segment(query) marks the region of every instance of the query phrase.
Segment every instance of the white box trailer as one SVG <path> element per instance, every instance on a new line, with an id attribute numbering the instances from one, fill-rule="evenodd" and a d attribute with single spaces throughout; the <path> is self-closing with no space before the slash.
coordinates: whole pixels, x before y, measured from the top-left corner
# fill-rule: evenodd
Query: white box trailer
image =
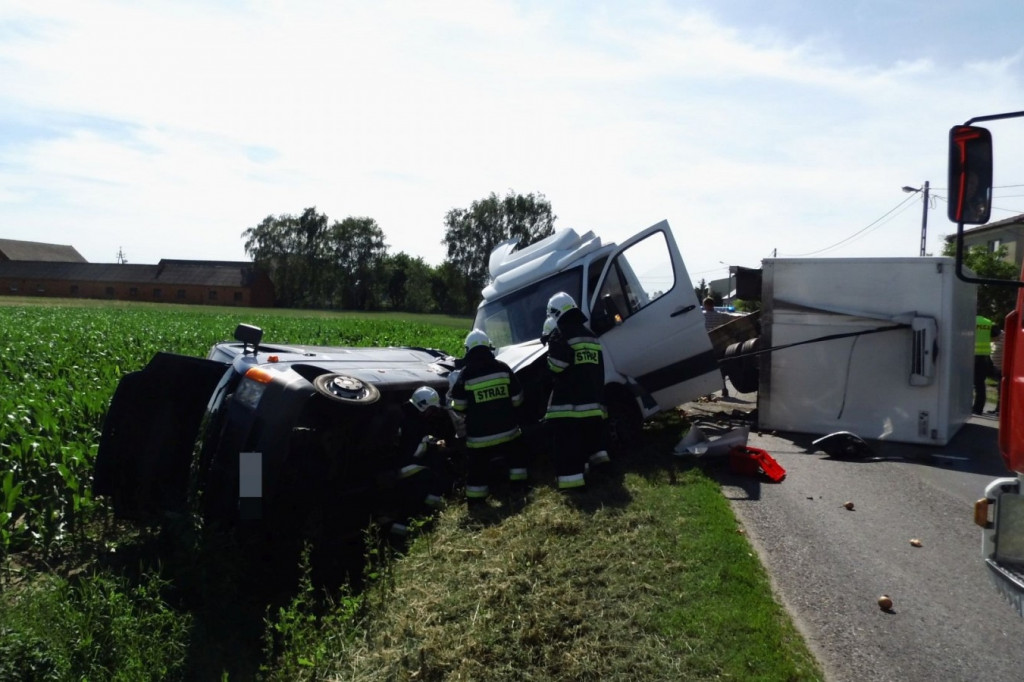
<path id="1" fill-rule="evenodd" d="M 872 258 L 764 259 L 762 281 L 762 336 L 759 347 L 777 349 L 759 356 L 758 422 L 760 428 L 822 435 L 848 430 L 863 438 L 944 446 L 971 415 L 976 299 L 976 287 L 956 279 L 954 258 L 921 257 L 917 258 Z M 784 348 L 792 344 L 833 336 L 841 337 Z"/>

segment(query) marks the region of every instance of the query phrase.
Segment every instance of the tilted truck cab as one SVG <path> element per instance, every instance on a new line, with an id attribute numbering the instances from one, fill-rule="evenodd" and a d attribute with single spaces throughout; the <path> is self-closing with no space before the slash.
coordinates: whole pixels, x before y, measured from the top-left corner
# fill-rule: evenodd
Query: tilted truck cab
<path id="1" fill-rule="evenodd" d="M 497 246 L 488 262 L 492 283 L 484 289 L 474 325 L 487 332 L 497 350 L 497 355 L 530 384 L 543 373 L 546 348 L 540 341 L 548 298 L 561 290 L 572 295 L 602 343 L 605 363 L 606 402 L 611 420 L 613 443 L 635 437 L 642 419 L 722 388 L 722 379 L 697 297 L 668 222 L 662 221 L 634 235 L 622 244 L 605 243 L 591 232 L 580 234 L 568 228 L 518 251 L 513 240 Z"/>

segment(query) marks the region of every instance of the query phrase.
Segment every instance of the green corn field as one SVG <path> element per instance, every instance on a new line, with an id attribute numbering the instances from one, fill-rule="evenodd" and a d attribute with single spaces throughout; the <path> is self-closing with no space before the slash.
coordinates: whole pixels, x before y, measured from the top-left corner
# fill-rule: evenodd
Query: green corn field
<path id="1" fill-rule="evenodd" d="M 17 305 L 0 307 L 0 370 L 2 374 L 0 405 L 0 557 L 26 549 L 45 552 L 69 540 L 97 510 L 98 501 L 91 496 L 91 472 L 106 409 L 121 376 L 142 368 L 157 351 L 204 356 L 215 342 L 229 340 L 237 323 L 244 322 L 262 327 L 267 342 L 339 346 L 384 346 L 413 345 L 439 348 L 455 354 L 459 349 L 467 327 L 434 325 L 383 316 L 378 319 L 350 318 L 329 313 L 200 309 L 175 306 L 93 306 Z"/>

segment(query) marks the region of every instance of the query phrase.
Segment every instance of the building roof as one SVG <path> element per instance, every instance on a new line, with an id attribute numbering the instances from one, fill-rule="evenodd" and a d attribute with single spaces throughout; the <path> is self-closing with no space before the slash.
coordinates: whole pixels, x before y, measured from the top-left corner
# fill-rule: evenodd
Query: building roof
<path id="1" fill-rule="evenodd" d="M 128 264 L 102 264 L 63 262 L 17 261 L 0 262 L 0 277 L 9 278 L 130 283 L 157 286 L 191 285 L 210 286 L 241 287 L 250 285 L 254 263 L 244 262 L 162 260 L 158 265 Z"/>
<path id="2" fill-rule="evenodd" d="M 72 246 L 8 239 L 0 239 L 0 261 L 39 261 L 54 262 L 87 263 L 86 259 Z"/>
<path id="3" fill-rule="evenodd" d="M 978 234 L 993 230 L 1001 229 L 1009 227 L 1024 226 L 1024 214 L 1020 214 L 1009 218 L 969 228 L 965 228 L 964 232 L 965 236 Z"/>

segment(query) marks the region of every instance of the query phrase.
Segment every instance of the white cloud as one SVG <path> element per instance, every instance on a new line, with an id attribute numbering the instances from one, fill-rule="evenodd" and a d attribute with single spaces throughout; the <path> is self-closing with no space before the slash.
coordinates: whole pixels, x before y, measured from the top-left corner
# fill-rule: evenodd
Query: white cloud
<path id="1" fill-rule="evenodd" d="M 295 213 L 313 205 L 333 219 L 362 214 L 378 220 L 392 248 L 441 262 L 444 213 L 495 192 L 542 192 L 551 200 L 561 225 L 593 230 L 613 241 L 666 217 L 673 224 L 694 278 L 723 276 L 721 261 L 753 266 L 774 250 L 799 254 L 828 246 L 864 227 L 903 200 L 902 185 L 944 185 L 946 130 L 972 115 L 1016 108 L 1021 100 L 1019 52 L 947 66 L 930 54 L 885 63 L 867 46 L 842 46 L 826 25 L 795 38 L 767 22 L 727 25 L 710 13 L 639 2 L 625 9 L 612 5 L 511 2 L 377 2 L 130 3 L 96 0 L 89 2 L 13 2 L 0 11 L 0 106 L 0 177 L 0 230 L 4 237 L 72 243 L 92 261 L 110 261 L 122 246 L 132 262 L 154 262 L 161 257 L 243 259 L 241 232 L 270 214 Z M 910 209 L 830 255 L 916 255 L 920 211 Z M 997 180 L 1024 182 L 1024 168 L 997 166 Z M 935 236 L 948 232 L 941 204 L 930 214 Z"/>

